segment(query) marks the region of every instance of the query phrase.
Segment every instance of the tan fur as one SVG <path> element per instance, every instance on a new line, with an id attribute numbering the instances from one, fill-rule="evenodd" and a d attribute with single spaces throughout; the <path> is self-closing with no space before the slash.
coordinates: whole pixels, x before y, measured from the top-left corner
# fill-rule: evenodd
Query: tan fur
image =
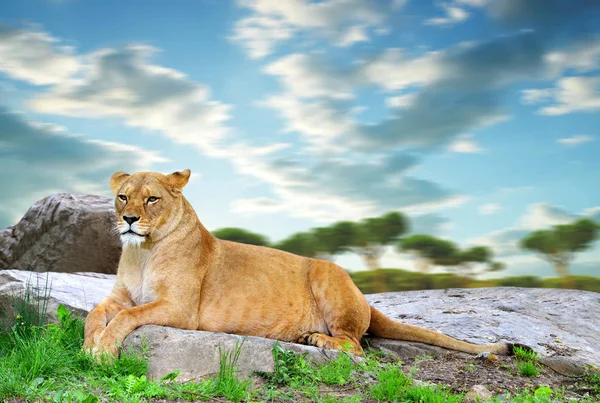
<path id="1" fill-rule="evenodd" d="M 84 347 L 96 354 L 103 352 L 115 355 L 120 344 L 129 333 L 142 325 L 151 324 L 190 329 L 258 336 L 290 342 L 300 342 L 321 347 L 345 350 L 361 355 L 360 339 L 367 332 L 372 335 L 396 339 L 417 341 L 471 353 L 487 351 L 503 354 L 510 352 L 506 344 L 477 345 L 460 341 L 427 329 L 393 321 L 369 305 L 346 271 L 331 262 L 303 257 L 270 248 L 242 244 L 216 239 L 203 227 L 191 206 L 181 193 L 190 176 L 189 170 L 168 175 L 146 172 L 129 175 L 119 171 L 111 179 L 119 230 L 126 230 L 123 216 L 140 217 L 135 228 L 143 236 L 139 246 L 124 244 L 115 285 L 110 295 L 94 308 L 86 318 Z M 159 201 L 151 202 L 150 196 L 160 197 Z"/>

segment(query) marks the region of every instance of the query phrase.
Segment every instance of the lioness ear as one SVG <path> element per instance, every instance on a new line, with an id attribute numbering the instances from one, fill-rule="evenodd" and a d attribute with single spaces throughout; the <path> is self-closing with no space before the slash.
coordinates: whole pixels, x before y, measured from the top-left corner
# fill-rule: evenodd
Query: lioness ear
<path id="1" fill-rule="evenodd" d="M 110 180 L 110 185 L 113 193 L 116 195 L 119 190 L 123 184 L 123 183 L 129 179 L 130 175 L 125 172 L 121 171 L 120 171 L 113 174 Z"/>
<path id="2" fill-rule="evenodd" d="M 175 172 L 166 176 L 168 182 L 171 186 L 177 190 L 181 191 L 186 184 L 187 184 L 191 174 L 191 171 L 188 169 L 181 171 Z"/>

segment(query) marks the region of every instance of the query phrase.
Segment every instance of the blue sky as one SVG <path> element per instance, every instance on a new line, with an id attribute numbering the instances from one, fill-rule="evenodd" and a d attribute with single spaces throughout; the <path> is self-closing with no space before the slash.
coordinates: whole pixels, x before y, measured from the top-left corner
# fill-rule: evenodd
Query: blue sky
<path id="1" fill-rule="evenodd" d="M 348 0 L 224 0 L 152 1 L 14 0 L 0 4 L 0 163 L 0 183 L 8 194 L 0 204 L 0 227 L 14 224 L 34 201 L 55 192 L 108 194 L 107 180 L 115 170 L 156 170 L 164 173 L 190 167 L 193 176 L 185 192 L 208 229 L 230 226 L 245 227 L 278 240 L 294 232 L 344 219 L 357 220 L 395 210 L 408 213 L 416 231 L 447 237 L 461 244 L 488 244 L 508 266 L 507 274 L 552 275 L 552 270 L 544 261 L 516 249 L 516 241 L 527 232 L 584 216 L 600 219 L 600 132 L 600 7 L 589 1 L 495 0 L 402 1 Z M 599 274 L 600 247 L 579 256 L 573 272 Z M 413 267 L 409 257 L 389 251 L 382 261 L 386 267 Z M 358 258 L 348 255 L 335 260 L 350 270 L 364 269 Z"/>

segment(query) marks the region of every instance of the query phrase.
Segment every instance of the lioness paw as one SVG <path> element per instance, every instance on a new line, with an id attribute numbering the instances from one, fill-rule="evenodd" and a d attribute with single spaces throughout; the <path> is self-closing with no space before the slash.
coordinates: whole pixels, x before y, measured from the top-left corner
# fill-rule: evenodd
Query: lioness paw
<path id="1" fill-rule="evenodd" d="M 310 345 L 320 347 L 324 347 L 325 339 L 320 336 L 324 336 L 320 332 L 316 331 L 310 331 L 302 334 L 297 338 L 297 343 L 306 345 Z"/>
<path id="2" fill-rule="evenodd" d="M 118 348 L 115 346 L 108 346 L 102 347 L 98 345 L 91 349 L 91 353 L 98 363 L 112 363 L 118 356 Z"/>

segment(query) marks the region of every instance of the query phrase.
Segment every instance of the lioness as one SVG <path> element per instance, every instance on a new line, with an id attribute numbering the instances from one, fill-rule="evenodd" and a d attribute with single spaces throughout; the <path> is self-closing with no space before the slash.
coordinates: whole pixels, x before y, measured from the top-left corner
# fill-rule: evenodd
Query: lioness
<path id="1" fill-rule="evenodd" d="M 458 340 L 431 330 L 394 321 L 369 305 L 346 271 L 332 262 L 308 258 L 269 248 L 243 244 L 217 239 L 202 225 L 182 191 L 190 176 L 189 169 L 167 175 L 151 172 L 130 173 L 116 172 L 109 182 L 114 193 L 118 228 L 123 245 L 116 282 L 111 293 L 89 313 L 86 320 L 84 348 L 96 355 L 105 352 L 115 356 L 118 347 L 128 334 L 142 325 L 151 324 L 187 329 L 250 335 L 347 351 L 362 356 L 360 339 L 367 332 L 371 335 L 400 340 L 416 341 L 470 353 L 489 351 L 500 354 L 511 354 L 513 345 L 505 344 L 477 345 Z"/>

